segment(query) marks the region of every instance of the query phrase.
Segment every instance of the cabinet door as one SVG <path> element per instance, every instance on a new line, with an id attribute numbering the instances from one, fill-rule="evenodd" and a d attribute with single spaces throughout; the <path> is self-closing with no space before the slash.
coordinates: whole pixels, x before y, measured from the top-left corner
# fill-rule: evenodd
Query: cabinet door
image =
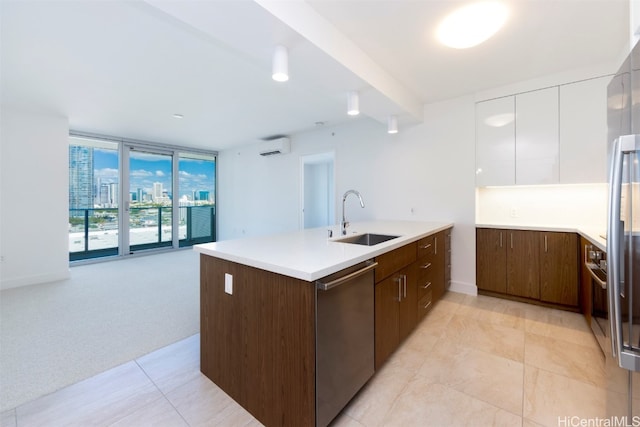
<path id="1" fill-rule="evenodd" d="M 603 77 L 560 86 L 560 141 L 559 145 L 560 161 L 560 183 L 566 184 L 579 183 L 607 183 L 606 171 L 607 167 L 607 87 L 610 77 Z"/>
<path id="2" fill-rule="evenodd" d="M 516 94 L 515 107 L 517 116 L 516 123 L 515 150 L 516 177 L 515 184 L 520 185 L 553 184 L 559 182 L 559 125 L 558 102 L 558 86 L 517 95 Z"/>
<path id="3" fill-rule="evenodd" d="M 399 309 L 399 342 L 402 342 L 413 330 L 417 322 L 417 294 L 416 265 L 415 263 L 400 272 L 398 276 L 402 290 L 402 297 Z"/>
<path id="4" fill-rule="evenodd" d="M 481 102 L 476 104 L 476 186 L 480 187 L 491 185 L 515 185 L 515 105 L 513 96 Z"/>
<path id="5" fill-rule="evenodd" d="M 541 264 L 540 277 L 540 297 L 542 301 L 578 307 L 578 242 L 576 233 L 542 232 L 539 235 L 540 259 Z"/>
<path id="6" fill-rule="evenodd" d="M 507 293 L 506 261 L 506 248 L 508 233 L 506 230 L 478 228 L 476 232 L 476 275 L 477 287 L 483 290 L 501 293 Z"/>
<path id="7" fill-rule="evenodd" d="M 512 295 L 535 299 L 540 299 L 539 260 L 539 233 L 534 231 L 510 230 L 507 245 L 507 293 Z"/>
<path id="8" fill-rule="evenodd" d="M 402 290 L 398 282 L 396 275 L 392 275 L 375 285 L 375 367 L 377 371 L 398 346 L 400 341 L 399 334 L 399 300 Z"/>

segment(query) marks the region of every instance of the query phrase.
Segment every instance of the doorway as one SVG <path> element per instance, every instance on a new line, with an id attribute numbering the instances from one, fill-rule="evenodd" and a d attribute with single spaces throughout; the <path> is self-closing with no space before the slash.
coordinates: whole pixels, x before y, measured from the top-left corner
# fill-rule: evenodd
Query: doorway
<path id="1" fill-rule="evenodd" d="M 335 223 L 334 213 L 335 211 L 335 183 L 334 170 L 335 152 L 324 153 L 304 156 L 301 157 L 301 218 L 300 222 L 303 229 L 321 227 L 331 225 Z"/>

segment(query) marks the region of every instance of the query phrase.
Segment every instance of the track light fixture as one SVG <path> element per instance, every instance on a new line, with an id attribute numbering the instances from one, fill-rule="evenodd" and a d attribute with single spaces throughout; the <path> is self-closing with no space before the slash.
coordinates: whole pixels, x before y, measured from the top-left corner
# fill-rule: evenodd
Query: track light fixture
<path id="1" fill-rule="evenodd" d="M 351 91 L 347 93 L 347 114 L 353 116 L 357 115 L 360 113 L 359 108 L 359 96 L 357 91 Z"/>
<path id="2" fill-rule="evenodd" d="M 288 70 L 288 53 L 287 48 L 281 45 L 277 45 L 275 49 L 273 57 L 272 70 L 272 76 L 273 80 L 280 82 L 284 82 L 289 79 Z"/>

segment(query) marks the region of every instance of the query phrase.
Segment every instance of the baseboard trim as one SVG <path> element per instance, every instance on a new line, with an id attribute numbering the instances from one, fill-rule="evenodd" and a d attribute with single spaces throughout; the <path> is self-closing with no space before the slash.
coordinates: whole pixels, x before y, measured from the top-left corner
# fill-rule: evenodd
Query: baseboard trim
<path id="1" fill-rule="evenodd" d="M 44 274 L 32 276 L 26 276 L 10 279 L 4 279 L 0 281 L 0 290 L 3 290 L 26 286 L 63 280 L 70 278 L 70 270 L 68 269 L 60 272 Z"/>
<path id="2" fill-rule="evenodd" d="M 477 287 L 473 284 L 452 281 L 449 288 L 450 291 L 466 294 L 474 296 L 477 296 L 478 292 Z"/>

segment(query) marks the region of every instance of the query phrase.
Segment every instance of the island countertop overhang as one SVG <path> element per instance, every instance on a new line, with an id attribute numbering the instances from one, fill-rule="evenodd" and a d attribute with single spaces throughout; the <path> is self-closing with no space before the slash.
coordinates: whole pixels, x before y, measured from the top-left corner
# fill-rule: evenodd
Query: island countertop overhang
<path id="1" fill-rule="evenodd" d="M 397 221 L 370 221 L 354 223 L 349 227 L 347 235 L 370 233 L 396 235 L 400 237 L 372 246 L 366 246 L 336 241 L 346 236 L 339 235 L 339 228 L 335 226 L 309 229 L 286 233 L 207 243 L 194 246 L 194 250 L 202 254 L 242 264 L 306 281 L 314 281 L 349 267 L 446 229 L 454 226 L 453 222 Z M 328 237 L 328 229 L 333 230 L 333 237 Z"/>

